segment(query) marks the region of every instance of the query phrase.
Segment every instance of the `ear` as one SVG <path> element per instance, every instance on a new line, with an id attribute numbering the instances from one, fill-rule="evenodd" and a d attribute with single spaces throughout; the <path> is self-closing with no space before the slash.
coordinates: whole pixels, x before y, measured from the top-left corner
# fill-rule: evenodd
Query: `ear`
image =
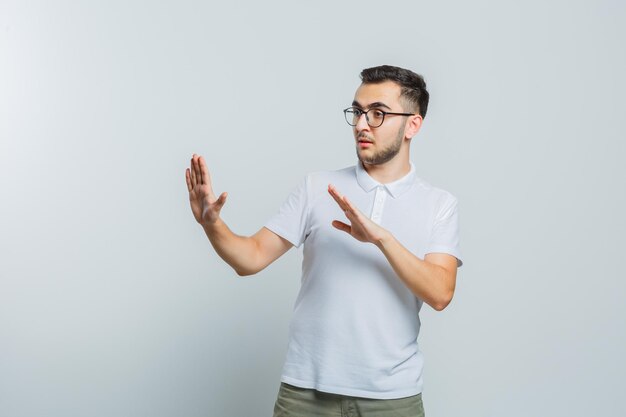
<path id="1" fill-rule="evenodd" d="M 423 120 L 422 116 L 418 114 L 417 115 L 409 117 L 408 119 L 406 128 L 405 133 L 405 137 L 409 139 L 413 138 L 418 132 L 420 130 Z"/>

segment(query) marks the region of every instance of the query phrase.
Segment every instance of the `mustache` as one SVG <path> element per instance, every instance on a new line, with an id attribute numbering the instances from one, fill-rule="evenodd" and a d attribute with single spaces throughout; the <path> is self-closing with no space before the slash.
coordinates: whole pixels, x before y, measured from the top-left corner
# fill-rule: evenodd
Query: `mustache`
<path id="1" fill-rule="evenodd" d="M 372 143 L 374 142 L 372 137 L 364 133 L 359 133 L 357 137 L 357 141 L 366 141 Z"/>

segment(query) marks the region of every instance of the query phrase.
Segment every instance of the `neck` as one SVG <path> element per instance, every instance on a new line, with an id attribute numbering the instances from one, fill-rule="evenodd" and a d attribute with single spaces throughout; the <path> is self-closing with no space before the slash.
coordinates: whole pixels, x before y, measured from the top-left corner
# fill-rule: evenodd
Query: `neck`
<path id="1" fill-rule="evenodd" d="M 373 165 L 364 163 L 362 164 L 365 170 L 370 176 L 381 184 L 385 184 L 393 182 L 407 175 L 410 171 L 410 163 L 408 157 L 404 158 L 395 158 L 382 164 Z"/>

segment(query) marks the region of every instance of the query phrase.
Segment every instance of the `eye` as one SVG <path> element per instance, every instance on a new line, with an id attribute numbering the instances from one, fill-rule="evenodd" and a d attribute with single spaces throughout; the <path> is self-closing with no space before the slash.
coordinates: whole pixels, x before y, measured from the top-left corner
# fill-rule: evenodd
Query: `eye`
<path id="1" fill-rule="evenodd" d="M 360 117 L 363 113 L 363 111 L 362 110 L 357 108 L 352 108 L 351 111 L 355 117 Z"/>
<path id="2" fill-rule="evenodd" d="M 377 109 L 373 110 L 372 111 L 372 117 L 377 118 L 375 119 L 380 119 L 384 117 L 384 112 L 380 110 L 375 110 Z"/>

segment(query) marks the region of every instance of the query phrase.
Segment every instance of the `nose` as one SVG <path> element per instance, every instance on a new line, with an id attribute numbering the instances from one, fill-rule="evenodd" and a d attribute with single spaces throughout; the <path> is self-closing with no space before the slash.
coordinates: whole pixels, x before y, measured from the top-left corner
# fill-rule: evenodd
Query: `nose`
<path id="1" fill-rule="evenodd" d="M 367 117 L 365 113 L 364 113 L 357 119 L 357 123 L 354 128 L 358 131 L 363 131 L 361 130 L 368 129 L 368 131 L 370 127 L 367 121 Z"/>

